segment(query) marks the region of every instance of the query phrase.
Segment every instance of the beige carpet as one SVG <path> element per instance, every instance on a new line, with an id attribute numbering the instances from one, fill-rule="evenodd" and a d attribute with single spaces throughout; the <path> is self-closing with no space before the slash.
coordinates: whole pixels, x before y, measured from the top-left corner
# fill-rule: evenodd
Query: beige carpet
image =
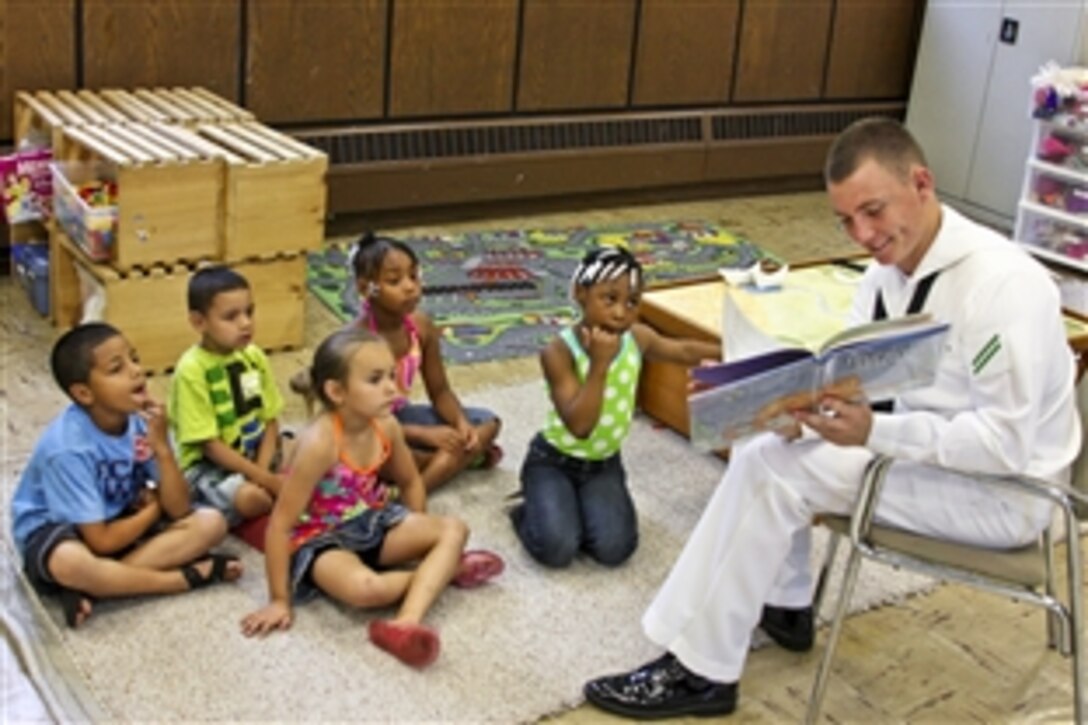
<path id="1" fill-rule="evenodd" d="M 404 667 L 368 643 L 365 624 L 374 614 L 345 610 L 321 598 L 298 608 L 294 629 L 259 641 L 243 639 L 237 626 L 241 616 L 266 600 L 261 556 L 234 539 L 227 547 L 241 554 L 248 569 L 239 584 L 214 587 L 188 596 L 100 604 L 86 628 L 72 632 L 60 626 L 59 608 L 50 604 L 45 618 L 20 617 L 15 625 L 30 629 L 14 639 L 51 661 L 32 668 L 71 681 L 67 698 L 78 698 L 81 711 L 67 714 L 76 719 L 92 712 L 105 719 L 130 721 L 243 720 L 527 722 L 580 702 L 584 679 L 635 665 L 657 653 L 640 635 L 639 618 L 688 534 L 722 471 L 722 461 L 695 453 L 679 436 L 637 419 L 625 449 L 625 459 L 641 519 L 641 547 L 625 567 L 610 571 L 584 560 L 565 571 L 543 570 L 521 551 L 503 512 L 504 497 L 516 489 L 520 456 L 544 415 L 544 389 L 539 382 L 483 391 L 469 401 L 498 409 L 505 419 L 503 442 L 508 455 L 498 470 L 469 474 L 431 500 L 432 511 L 462 515 L 473 527 L 471 545 L 492 548 L 507 557 L 508 571 L 492 585 L 473 591 L 445 592 L 429 621 L 442 633 L 443 652 L 435 666 L 422 673 Z M 854 608 L 870 607 L 920 591 L 925 580 L 883 575 L 882 567 L 864 567 Z M 11 581 L 11 566 L 0 567 L 6 600 L 22 590 Z M 22 464 L 5 466 L 4 507 Z M 28 609 L 43 612 L 34 600 Z"/>

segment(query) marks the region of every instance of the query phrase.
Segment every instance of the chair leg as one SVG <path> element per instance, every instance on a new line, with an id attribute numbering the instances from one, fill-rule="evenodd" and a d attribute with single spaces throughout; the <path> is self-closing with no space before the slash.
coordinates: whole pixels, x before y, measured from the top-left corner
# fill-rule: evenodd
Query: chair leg
<path id="1" fill-rule="evenodd" d="M 1069 653 L 1068 644 L 1069 632 L 1064 619 L 1048 609 L 1046 621 L 1048 647 L 1056 649 L 1066 657 Z M 1054 559 L 1054 540 L 1051 526 L 1045 529 L 1043 535 L 1043 547 L 1045 571 L 1045 593 L 1052 599 L 1056 598 L 1057 594 Z"/>
<path id="2" fill-rule="evenodd" d="M 813 608 L 814 616 L 819 617 L 822 610 L 823 603 L 826 593 L 828 582 L 837 552 L 842 539 L 841 535 L 828 529 L 830 537 L 828 541 L 827 550 L 822 567 L 819 573 L 813 597 Z"/>
<path id="3" fill-rule="evenodd" d="M 856 548 L 852 547 L 844 574 L 838 601 L 825 646 L 825 650 L 817 671 L 805 719 L 806 725 L 813 725 L 819 717 L 835 652 L 848 606 L 855 586 L 861 563 L 861 555 Z"/>
<path id="4" fill-rule="evenodd" d="M 1080 556 L 1080 542 L 1075 520 L 1071 522 L 1067 538 L 1067 557 L 1069 597 L 1069 621 L 1068 644 L 1072 662 L 1074 705 L 1074 714 L 1075 722 L 1082 725 L 1088 721 L 1088 705 L 1085 701 L 1084 690 L 1085 679 L 1088 675 L 1083 664 L 1084 650 L 1084 613 L 1083 600 L 1084 584 L 1082 580 Z"/>

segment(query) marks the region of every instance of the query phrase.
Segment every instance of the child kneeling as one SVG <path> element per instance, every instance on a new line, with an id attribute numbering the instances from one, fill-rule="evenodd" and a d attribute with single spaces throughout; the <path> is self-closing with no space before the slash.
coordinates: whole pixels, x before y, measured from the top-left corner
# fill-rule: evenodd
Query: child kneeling
<path id="1" fill-rule="evenodd" d="M 543 565 L 558 568 L 569 566 L 581 550 L 605 566 L 619 566 L 635 552 L 638 542 L 637 517 L 620 451 L 633 417 L 643 358 L 690 367 L 721 356 L 718 346 L 709 342 L 666 338 L 636 320 L 643 289 L 642 265 L 624 248 L 604 246 L 589 250 L 572 276 L 572 296 L 581 309 L 581 320 L 564 330 L 541 351 L 540 360 L 552 403 L 542 430 L 532 440 L 521 470 L 522 502 L 509 511 L 516 534 L 529 553 Z"/>
<path id="2" fill-rule="evenodd" d="M 67 625 L 77 627 L 90 615 L 94 598 L 180 592 L 240 576 L 243 568 L 235 557 L 207 553 L 226 536 L 226 519 L 215 510 L 190 508 L 189 490 L 169 445 L 164 408 L 149 397 L 143 369 L 133 348 L 117 329 L 103 323 L 89 323 L 70 330 L 56 342 L 50 358 L 55 381 L 73 401 L 44 431 L 17 486 L 12 500 L 13 536 L 29 581 L 39 593 L 60 596 Z"/>
<path id="3" fill-rule="evenodd" d="M 436 631 L 422 624 L 423 617 L 449 582 L 464 587 L 478 586 L 503 571 L 503 560 L 487 551 L 463 552 L 469 529 L 460 519 L 425 514 L 426 490 L 392 410 L 398 395 L 395 360 L 387 342 L 368 331 L 350 327 L 333 334 L 317 348 L 311 370 L 312 388 L 326 408 L 301 434 L 283 487 L 271 514 L 264 547 L 271 603 L 242 619 L 242 630 L 247 637 L 289 627 L 293 617 L 292 600 L 301 601 L 320 591 L 352 607 L 371 608 L 400 604 L 395 618 L 373 620 L 369 626 L 370 640 L 407 664 L 422 668 L 436 660 L 441 645 Z M 414 569 L 394 568 L 418 561 Z M 384 483 L 387 479 L 399 487 L 400 501 L 396 489 Z"/>

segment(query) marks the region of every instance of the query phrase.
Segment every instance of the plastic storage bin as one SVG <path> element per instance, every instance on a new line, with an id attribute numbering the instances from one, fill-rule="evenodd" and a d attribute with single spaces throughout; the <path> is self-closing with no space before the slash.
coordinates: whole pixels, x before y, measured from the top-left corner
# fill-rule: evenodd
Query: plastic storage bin
<path id="1" fill-rule="evenodd" d="M 25 290 L 32 305 L 40 315 L 48 316 L 50 312 L 49 263 L 49 247 L 43 244 L 14 244 L 12 248 L 12 257 L 15 273 L 21 285 Z"/>
<path id="2" fill-rule="evenodd" d="M 1022 202 L 1017 238 L 1031 250 L 1043 257 L 1077 266 L 1088 267 L 1088 217 L 1084 218 L 1046 206 L 1028 202 Z"/>
<path id="3" fill-rule="evenodd" d="M 74 164 L 52 163 L 54 214 L 57 222 L 74 242 L 94 261 L 105 261 L 111 258 L 117 234 L 118 210 L 115 204 L 92 205 L 87 203 L 76 190 L 76 185 L 101 181 L 94 164 Z"/>

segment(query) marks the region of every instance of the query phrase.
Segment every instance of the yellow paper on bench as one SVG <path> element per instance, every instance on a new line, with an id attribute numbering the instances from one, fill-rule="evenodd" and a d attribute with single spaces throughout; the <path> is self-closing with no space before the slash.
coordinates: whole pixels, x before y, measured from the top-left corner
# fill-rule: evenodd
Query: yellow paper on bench
<path id="1" fill-rule="evenodd" d="M 780 288 L 761 290 L 751 286 L 730 287 L 728 291 L 731 302 L 755 328 L 769 335 L 782 346 L 801 347 L 812 350 L 848 326 L 848 317 L 861 272 L 851 268 L 835 265 L 820 265 L 790 271 Z M 731 343 L 732 332 L 726 324 L 724 346 L 730 358 L 745 354 Z"/>

